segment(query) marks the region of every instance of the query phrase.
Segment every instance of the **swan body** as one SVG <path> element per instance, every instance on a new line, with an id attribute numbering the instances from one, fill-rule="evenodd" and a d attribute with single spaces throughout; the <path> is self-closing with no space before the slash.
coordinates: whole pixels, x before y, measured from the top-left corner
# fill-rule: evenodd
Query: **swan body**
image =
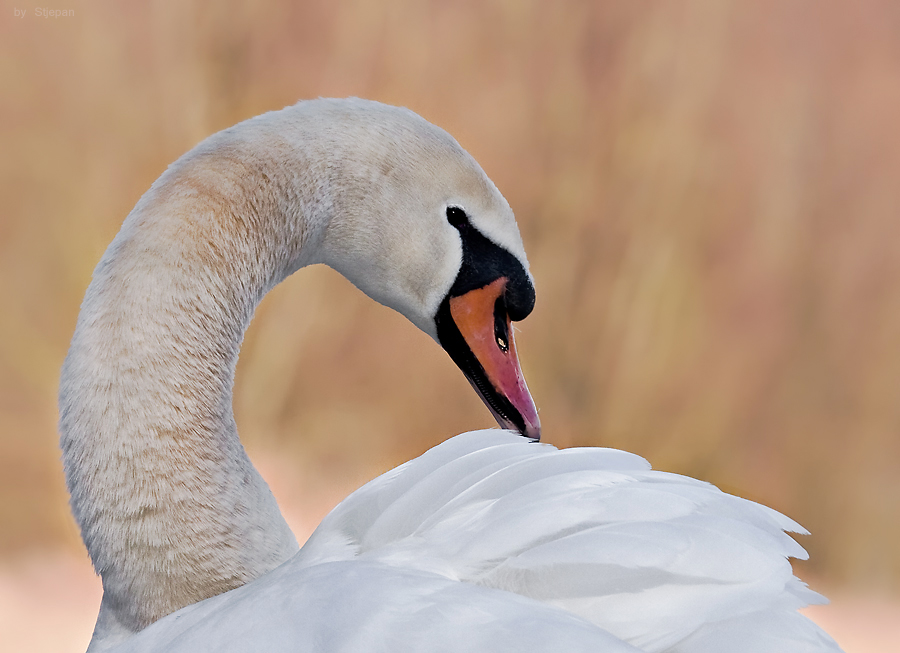
<path id="1" fill-rule="evenodd" d="M 803 529 L 778 513 L 685 477 L 653 471 L 637 456 L 607 449 L 558 450 L 538 443 L 540 422 L 519 368 L 510 321 L 525 318 L 534 304 L 534 287 L 512 210 L 478 165 L 449 135 L 407 110 L 354 99 L 310 101 L 257 117 L 209 138 L 172 165 L 140 200 L 94 271 L 64 367 L 60 389 L 61 444 L 72 509 L 105 591 L 89 651 L 673 651 L 840 651 L 831 639 L 795 610 L 822 599 L 793 576 L 788 559 L 806 554 L 785 532 Z M 295 270 L 321 262 L 336 269 L 372 298 L 402 313 L 448 351 L 505 430 L 462 434 L 367 484 L 333 510 L 301 550 L 239 442 L 231 408 L 231 391 L 240 340 L 262 295 Z"/>
<path id="2" fill-rule="evenodd" d="M 640 457 L 615 450 L 591 448 L 560 450 L 497 430 L 461 434 L 362 487 L 331 512 L 298 554 L 259 581 L 171 614 L 133 638 L 122 651 L 244 651 L 246 637 L 269 651 L 324 650 L 357 651 L 677 651 L 683 653 L 715 651 L 837 651 L 829 638 L 795 609 L 822 599 L 792 575 L 787 556 L 806 557 L 802 549 L 784 530 L 803 532 L 797 524 L 769 508 L 723 493 L 707 483 L 654 470 Z"/>

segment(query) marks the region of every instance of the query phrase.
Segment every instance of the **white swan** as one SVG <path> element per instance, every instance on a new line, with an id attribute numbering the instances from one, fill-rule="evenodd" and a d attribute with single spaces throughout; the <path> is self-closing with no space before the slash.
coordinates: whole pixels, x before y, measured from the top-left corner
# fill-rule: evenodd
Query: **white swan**
<path id="1" fill-rule="evenodd" d="M 820 598 L 793 576 L 787 558 L 806 554 L 783 530 L 802 530 L 780 514 L 685 477 L 653 471 L 637 456 L 606 449 L 557 450 L 504 430 L 459 435 L 358 490 L 332 512 L 300 551 L 274 500 L 239 443 L 231 408 L 231 391 L 239 344 L 257 303 L 270 288 L 301 267 L 325 262 L 374 299 L 399 311 L 445 347 L 503 426 L 536 439 L 540 431 L 537 413 L 518 366 L 510 321 L 524 318 L 532 308 L 535 293 L 511 208 L 472 158 L 450 136 L 409 111 L 362 100 L 316 100 L 257 117 L 210 137 L 171 166 L 139 201 L 103 257 L 87 292 L 62 375 L 60 394 L 61 443 L 73 511 L 105 591 L 89 651 L 679 651 L 839 651 L 835 643 L 795 610 Z"/>

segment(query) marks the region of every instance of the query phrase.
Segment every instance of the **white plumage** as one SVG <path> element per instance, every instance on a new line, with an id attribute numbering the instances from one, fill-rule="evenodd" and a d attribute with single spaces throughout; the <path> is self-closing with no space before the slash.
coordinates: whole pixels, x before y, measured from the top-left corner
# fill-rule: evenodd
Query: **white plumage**
<path id="1" fill-rule="evenodd" d="M 558 451 L 550 445 L 527 442 L 517 435 L 495 430 L 462 434 L 359 488 L 328 515 L 296 557 L 254 583 L 187 608 L 156 623 L 130 641 L 123 651 L 243 651 L 251 640 L 267 651 L 630 651 L 696 653 L 716 651 L 786 653 L 840 650 L 827 636 L 795 609 L 822 599 L 793 576 L 787 556 L 806 558 L 803 549 L 783 531 L 803 532 L 801 527 L 781 514 L 687 477 L 652 470 L 642 458 L 619 451 L 593 447 Z"/>
<path id="2" fill-rule="evenodd" d="M 607 449 L 554 449 L 506 431 L 479 431 L 458 436 L 362 487 L 331 512 L 300 551 L 265 483 L 250 463 L 237 437 L 230 395 L 240 340 L 258 302 L 271 287 L 306 264 L 325 263 L 337 269 L 371 297 L 399 311 L 448 350 L 502 424 L 533 435 L 541 428 L 517 364 L 509 318 L 530 312 L 534 293 L 521 239 L 507 203 L 477 164 L 450 136 L 408 111 L 361 100 L 317 100 L 256 118 L 212 137 L 173 164 L 137 204 L 98 266 L 83 305 L 59 387 L 61 442 L 72 508 L 95 567 L 103 578 L 104 595 L 90 651 L 392 651 L 547 651 L 788 653 L 839 650 L 832 640 L 795 610 L 822 599 L 793 576 L 788 559 L 806 554 L 785 532 L 803 530 L 781 514 L 686 477 L 654 471 L 638 456 Z"/>

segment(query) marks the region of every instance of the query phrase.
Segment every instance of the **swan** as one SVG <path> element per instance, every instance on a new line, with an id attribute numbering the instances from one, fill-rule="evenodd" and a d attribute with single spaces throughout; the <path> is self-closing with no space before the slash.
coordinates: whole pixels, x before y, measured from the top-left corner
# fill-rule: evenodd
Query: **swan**
<path id="1" fill-rule="evenodd" d="M 61 445 L 71 508 L 104 591 L 89 651 L 510 651 L 707 652 L 840 651 L 836 644 L 796 609 L 824 600 L 793 576 L 788 557 L 805 558 L 805 552 L 786 532 L 805 532 L 786 516 L 691 478 L 655 471 L 635 454 L 600 448 L 558 450 L 541 442 L 538 414 L 519 366 L 511 322 L 526 318 L 535 303 L 534 283 L 512 211 L 496 187 L 452 137 L 411 111 L 359 99 L 318 99 L 259 116 L 213 135 L 172 164 L 140 199 L 99 262 L 85 296 L 61 377 L 59 400 Z M 261 297 L 289 274 L 314 263 L 331 266 L 374 300 L 400 312 L 448 351 L 502 428 L 459 435 L 361 487 L 330 513 L 301 549 L 239 441 L 231 406 L 235 366 L 242 336 Z"/>

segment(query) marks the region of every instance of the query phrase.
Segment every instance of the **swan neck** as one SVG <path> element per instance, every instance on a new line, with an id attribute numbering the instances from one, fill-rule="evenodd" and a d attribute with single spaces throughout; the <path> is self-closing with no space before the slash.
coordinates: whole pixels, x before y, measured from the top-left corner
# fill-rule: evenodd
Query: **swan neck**
<path id="1" fill-rule="evenodd" d="M 278 160 L 263 150 L 247 149 L 227 139 L 193 151 L 174 164 L 138 203 L 98 265 L 86 295 L 60 383 L 61 443 L 72 508 L 94 565 L 103 580 L 104 596 L 98 631 L 134 633 L 174 610 L 247 583 L 285 561 L 299 548 L 267 486 L 249 460 L 239 440 L 232 410 L 233 375 L 243 334 L 262 295 L 289 274 L 314 259 L 319 234 L 327 221 L 327 202 L 304 196 L 303 162 Z"/>

